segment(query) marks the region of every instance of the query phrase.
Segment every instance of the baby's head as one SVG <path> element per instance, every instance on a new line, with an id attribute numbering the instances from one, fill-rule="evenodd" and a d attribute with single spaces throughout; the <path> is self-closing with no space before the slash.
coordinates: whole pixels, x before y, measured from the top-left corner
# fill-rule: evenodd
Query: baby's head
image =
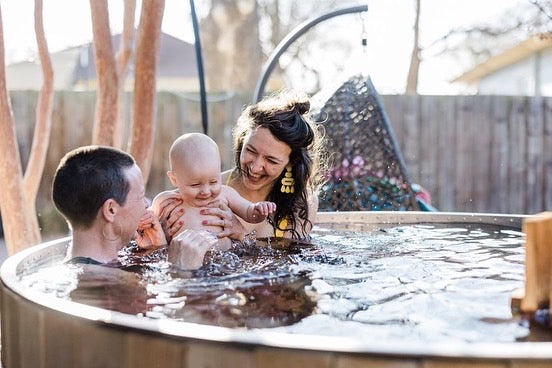
<path id="1" fill-rule="evenodd" d="M 221 172 L 221 163 L 219 151 L 216 142 L 206 135 L 199 133 L 189 133 L 181 136 L 175 140 L 170 149 L 169 154 L 171 168 L 167 173 L 173 185 L 178 188 L 185 201 L 190 201 L 197 206 L 204 206 L 207 202 L 216 198 L 220 192 L 221 188 L 220 176 Z"/>

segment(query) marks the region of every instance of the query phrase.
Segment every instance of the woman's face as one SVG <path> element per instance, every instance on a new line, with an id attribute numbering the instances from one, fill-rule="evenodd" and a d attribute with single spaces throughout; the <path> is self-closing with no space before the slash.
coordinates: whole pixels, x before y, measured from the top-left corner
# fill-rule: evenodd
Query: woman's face
<path id="1" fill-rule="evenodd" d="M 242 174 L 243 186 L 249 190 L 259 190 L 267 188 L 271 188 L 275 181 L 281 174 L 289 162 L 289 158 L 291 153 L 291 148 L 285 143 L 275 138 L 268 128 L 259 127 L 246 135 L 243 142 L 243 147 L 240 156 L 240 164 L 243 175 Z"/>

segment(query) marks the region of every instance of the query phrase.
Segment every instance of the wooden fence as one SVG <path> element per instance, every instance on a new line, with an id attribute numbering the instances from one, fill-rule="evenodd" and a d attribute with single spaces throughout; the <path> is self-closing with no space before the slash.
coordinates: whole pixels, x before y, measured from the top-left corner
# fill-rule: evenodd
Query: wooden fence
<path id="1" fill-rule="evenodd" d="M 552 208 L 552 99 L 517 96 L 381 96 L 396 134 L 412 180 L 426 187 L 432 195 L 433 203 L 442 211 L 453 211 L 532 214 Z"/>
<path id="2" fill-rule="evenodd" d="M 530 214 L 552 209 L 552 98 L 511 97 L 507 96 L 417 96 L 385 95 L 381 97 L 403 155 L 411 180 L 424 186 L 431 193 L 433 205 L 442 211 L 447 211 Z M 90 144 L 95 104 L 95 94 L 90 92 L 57 92 L 54 101 L 52 136 L 45 170 L 37 202 L 37 207 L 43 228 L 58 230 L 61 222 L 51 203 L 50 196 L 52 175 L 62 155 L 77 146 Z M 155 149 L 147 190 L 149 197 L 171 186 L 166 175 L 168 168 L 168 150 L 173 140 L 183 132 L 202 131 L 199 100 L 197 94 L 178 94 L 162 92 L 158 95 Z M 209 95 L 209 133 L 220 145 L 224 168 L 231 168 L 233 161 L 231 135 L 233 125 L 249 98 L 230 93 Z M 37 92 L 11 92 L 11 96 L 22 160 L 25 166 L 29 155 L 34 124 Z M 131 96 L 126 96 L 123 113 L 127 131 L 131 114 Z"/>

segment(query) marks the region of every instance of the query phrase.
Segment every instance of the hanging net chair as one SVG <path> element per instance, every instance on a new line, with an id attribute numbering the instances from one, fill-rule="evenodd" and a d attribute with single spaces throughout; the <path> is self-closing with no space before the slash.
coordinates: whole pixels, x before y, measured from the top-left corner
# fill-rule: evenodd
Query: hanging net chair
<path id="1" fill-rule="evenodd" d="M 316 116 L 317 120 L 324 126 L 328 143 L 328 150 L 332 155 L 333 164 L 328 174 L 328 179 L 320 194 L 319 210 L 323 211 L 400 210 L 420 210 L 413 191 L 400 150 L 396 142 L 387 116 L 383 108 L 378 95 L 369 77 L 360 74 L 352 77 L 340 86 L 322 106 Z"/>

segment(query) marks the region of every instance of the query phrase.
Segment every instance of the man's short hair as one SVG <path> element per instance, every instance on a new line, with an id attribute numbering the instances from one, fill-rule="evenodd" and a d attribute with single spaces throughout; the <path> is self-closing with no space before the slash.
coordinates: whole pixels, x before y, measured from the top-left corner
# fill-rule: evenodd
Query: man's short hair
<path id="1" fill-rule="evenodd" d="M 87 228 L 91 226 L 97 215 L 98 211 L 105 201 L 111 198 L 123 206 L 130 188 L 124 170 L 133 166 L 136 162 L 130 155 L 120 150 L 111 147 L 95 146 L 84 146 L 68 152 L 61 160 L 54 176 L 52 188 L 52 198 L 57 209 L 66 219 L 73 228 Z"/>

